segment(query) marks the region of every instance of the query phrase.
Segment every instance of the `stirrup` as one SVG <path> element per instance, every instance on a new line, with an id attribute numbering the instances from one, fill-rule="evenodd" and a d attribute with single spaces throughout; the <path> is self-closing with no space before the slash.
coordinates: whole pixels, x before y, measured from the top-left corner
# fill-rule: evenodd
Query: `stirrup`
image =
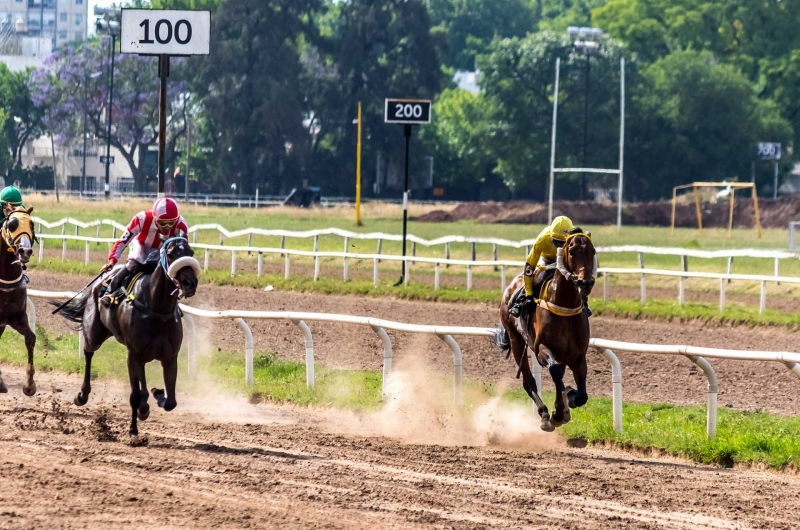
<path id="1" fill-rule="evenodd" d="M 587 315 L 587 317 L 591 317 L 593 315 L 593 311 L 587 306 L 589 305 L 584 305 L 584 311 Z"/>
<path id="2" fill-rule="evenodd" d="M 512 306 L 509 310 L 510 315 L 515 317 L 515 318 L 519 317 L 522 311 L 522 304 L 516 303 L 512 305 Z"/>

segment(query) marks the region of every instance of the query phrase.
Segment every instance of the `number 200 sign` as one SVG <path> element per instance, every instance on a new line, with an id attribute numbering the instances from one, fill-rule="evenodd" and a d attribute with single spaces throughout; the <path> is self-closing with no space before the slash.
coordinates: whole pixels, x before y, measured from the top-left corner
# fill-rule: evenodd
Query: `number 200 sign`
<path id="1" fill-rule="evenodd" d="M 426 124 L 431 122 L 431 100 L 386 99 L 385 108 L 385 123 L 392 123 L 419 124 Z"/>
<path id="2" fill-rule="evenodd" d="M 210 11 L 153 10 L 135 9 L 121 9 L 121 52 L 145 55 L 208 55 L 210 51 Z"/>

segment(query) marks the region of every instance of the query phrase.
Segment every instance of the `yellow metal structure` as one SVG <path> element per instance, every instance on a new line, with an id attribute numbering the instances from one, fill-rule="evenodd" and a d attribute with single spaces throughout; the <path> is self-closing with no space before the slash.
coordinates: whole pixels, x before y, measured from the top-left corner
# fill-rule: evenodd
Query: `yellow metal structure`
<path id="1" fill-rule="evenodd" d="M 754 207 L 755 225 L 759 239 L 763 236 L 760 221 L 760 215 L 756 187 L 755 183 L 723 182 L 694 182 L 694 183 L 673 187 L 671 233 L 674 234 L 677 199 L 677 194 L 679 190 L 692 188 L 693 192 L 698 225 L 698 229 L 702 232 L 702 214 L 700 202 L 699 188 L 707 187 L 726 188 L 730 188 L 730 201 L 728 230 L 730 235 L 732 230 L 735 196 L 736 189 L 748 189 L 752 190 L 752 194 Z"/>

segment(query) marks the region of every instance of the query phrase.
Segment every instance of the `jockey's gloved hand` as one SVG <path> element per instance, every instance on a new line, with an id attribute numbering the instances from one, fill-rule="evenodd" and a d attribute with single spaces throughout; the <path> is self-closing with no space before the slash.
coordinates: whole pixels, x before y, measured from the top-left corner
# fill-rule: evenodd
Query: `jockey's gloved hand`
<path id="1" fill-rule="evenodd" d="M 101 272 L 102 273 L 107 272 L 113 269 L 116 264 L 114 261 L 110 261 L 102 267 Z"/>

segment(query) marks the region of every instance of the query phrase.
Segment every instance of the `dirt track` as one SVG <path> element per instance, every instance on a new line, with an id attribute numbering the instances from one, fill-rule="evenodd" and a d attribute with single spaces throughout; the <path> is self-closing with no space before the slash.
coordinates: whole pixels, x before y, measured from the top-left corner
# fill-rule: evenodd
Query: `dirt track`
<path id="1" fill-rule="evenodd" d="M 394 432 L 382 432 L 373 418 L 345 416 L 340 413 L 261 405 L 254 406 L 230 399 L 187 399 L 179 395 L 179 408 L 169 414 L 157 409 L 141 427 L 149 436 L 149 447 L 132 448 L 124 444 L 126 399 L 115 384 L 95 384 L 91 402 L 81 410 L 68 403 L 79 383 L 77 376 L 38 374 L 40 394 L 28 399 L 20 394 L 21 370 L 5 371 L 11 392 L 0 397 L 0 471 L 7 486 L 0 493 L 0 527 L 5 528 L 246 528 L 682 528 L 794 528 L 800 478 L 771 472 L 717 469 L 608 451 L 565 447 L 555 435 L 536 434 L 508 420 L 484 430 L 485 440 L 442 438 L 440 428 L 424 432 L 426 444 L 413 443 L 414 426 L 396 424 Z M 498 433 L 512 434 L 510 438 L 498 439 Z"/>

